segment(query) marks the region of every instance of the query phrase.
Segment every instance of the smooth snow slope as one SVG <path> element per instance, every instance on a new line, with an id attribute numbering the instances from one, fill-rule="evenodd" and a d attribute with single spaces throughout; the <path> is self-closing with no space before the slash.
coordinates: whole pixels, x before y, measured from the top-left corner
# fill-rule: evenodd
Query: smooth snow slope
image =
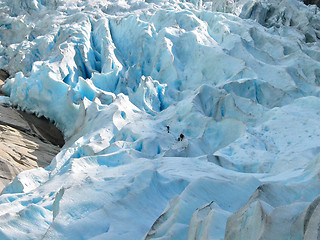
<path id="1" fill-rule="evenodd" d="M 46 169 L 40 168 L 20 173 L 0 197 L 0 239 L 186 239 L 316 239 L 319 235 L 320 151 L 320 10 L 315 6 L 307 6 L 296 0 L 191 1 L 133 0 L 105 1 L 101 0 L 0 0 L 0 65 L 12 74 L 3 89 L 10 97 L 11 102 L 21 108 L 49 118 L 64 132 L 67 142 L 63 149 Z M 177 141 L 181 133 L 185 135 L 182 141 Z"/>

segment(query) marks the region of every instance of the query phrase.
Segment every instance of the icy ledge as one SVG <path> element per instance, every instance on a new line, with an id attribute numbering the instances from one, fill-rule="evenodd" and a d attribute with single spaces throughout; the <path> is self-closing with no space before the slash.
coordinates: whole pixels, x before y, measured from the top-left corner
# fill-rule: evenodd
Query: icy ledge
<path id="1" fill-rule="evenodd" d="M 0 62 L 14 77 L 8 80 L 4 88 L 13 103 L 24 109 L 49 118 L 63 131 L 68 141 L 49 167 L 36 169 L 19 174 L 0 197 L 0 239 L 223 239 L 271 239 L 278 236 L 294 239 L 311 239 L 318 234 L 318 202 L 320 123 L 319 118 L 320 110 L 319 87 L 320 80 L 319 9 L 294 0 L 278 1 L 216 1 L 214 5 L 209 1 L 71 1 L 4 1 L 0 2 L 1 26 Z"/>

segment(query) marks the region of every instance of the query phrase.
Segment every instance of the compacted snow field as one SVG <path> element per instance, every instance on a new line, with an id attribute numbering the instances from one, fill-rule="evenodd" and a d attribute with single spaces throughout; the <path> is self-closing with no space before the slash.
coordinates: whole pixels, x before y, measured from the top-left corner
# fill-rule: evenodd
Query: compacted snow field
<path id="1" fill-rule="evenodd" d="M 156 239 L 161 240 L 204 239 L 319 239 L 320 218 L 320 10 L 315 6 L 307 6 L 297 0 L 217 0 L 213 1 L 153 0 L 0 0 L 0 66 L 12 75 L 3 88 L 12 103 L 20 108 L 51 119 L 64 133 L 67 143 L 48 167 L 22 172 L 4 190 L 0 198 L 0 239 L 104 239 L 115 240 Z"/>

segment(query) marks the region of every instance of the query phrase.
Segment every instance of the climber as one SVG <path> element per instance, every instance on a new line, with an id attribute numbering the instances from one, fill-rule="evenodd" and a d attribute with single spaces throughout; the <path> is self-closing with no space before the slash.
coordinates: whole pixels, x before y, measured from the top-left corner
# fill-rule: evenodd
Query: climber
<path id="1" fill-rule="evenodd" d="M 184 137 L 184 134 L 181 133 L 179 139 L 178 137 L 178 141 L 183 141 Z"/>

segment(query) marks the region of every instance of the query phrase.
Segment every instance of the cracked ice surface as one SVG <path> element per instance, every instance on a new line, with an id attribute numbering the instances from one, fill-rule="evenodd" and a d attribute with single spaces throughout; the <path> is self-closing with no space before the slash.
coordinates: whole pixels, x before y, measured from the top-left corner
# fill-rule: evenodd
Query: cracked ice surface
<path id="1" fill-rule="evenodd" d="M 319 208 L 320 97 L 320 11 L 316 6 L 306 6 L 297 0 L 273 1 L 164 1 L 120 0 L 116 1 L 52 0 L 0 0 L 0 65 L 11 74 L 3 89 L 10 97 L 11 102 L 23 109 L 51 119 L 64 133 L 68 142 L 48 167 L 22 172 L 0 195 L 0 239 L 223 239 L 310 239 L 318 235 Z M 181 142 L 177 140 L 182 132 L 185 136 Z"/>

